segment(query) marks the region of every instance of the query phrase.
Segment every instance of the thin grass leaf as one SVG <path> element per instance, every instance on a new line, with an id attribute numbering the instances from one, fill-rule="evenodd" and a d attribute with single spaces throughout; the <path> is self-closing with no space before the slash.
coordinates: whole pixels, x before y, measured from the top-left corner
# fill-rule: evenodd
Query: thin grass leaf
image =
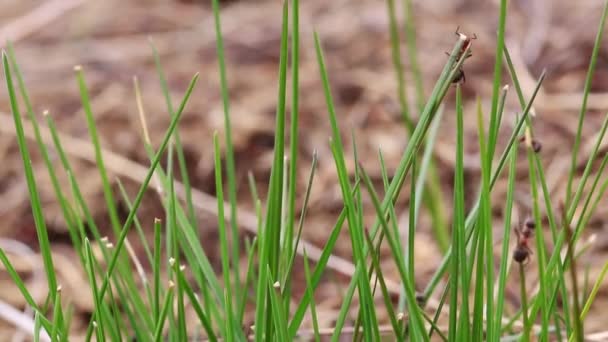
<path id="1" fill-rule="evenodd" d="M 561 242 L 558 241 L 556 222 L 552 207 L 552 200 L 547 185 L 544 174 L 544 169 L 539 157 L 535 153 L 534 157 L 536 164 L 536 169 L 543 192 L 546 210 L 553 241 L 557 246 L 561 246 Z M 525 101 L 523 93 L 509 53 L 507 48 L 505 45 L 504 55 L 510 75 L 516 90 L 521 107 L 525 108 Z M 560 276 L 558 277 L 559 287 L 564 298 L 568 298 L 568 293 L 562 276 L 564 272 L 562 265 L 558 264 L 558 273 Z M 563 301 L 563 310 L 565 321 L 567 331 L 571 331 L 569 301 Z M 559 251 L 559 248 L 554 249 Z"/>
<path id="2" fill-rule="evenodd" d="M 217 132 L 215 132 L 213 136 L 214 155 L 215 165 L 215 172 L 216 192 L 218 211 L 218 227 L 220 239 L 221 258 L 222 266 L 222 271 L 224 279 L 225 305 L 227 318 L 225 320 L 227 325 L 226 330 L 228 334 L 226 337 L 229 341 L 235 340 L 232 334 L 235 328 L 232 324 L 234 317 L 232 300 L 233 296 L 230 275 L 230 262 L 229 245 L 225 222 L 224 221 L 224 203 L 223 188 L 222 173 L 221 154 Z"/>
<path id="3" fill-rule="evenodd" d="M 348 224 L 355 264 L 364 264 L 364 240 L 362 234 L 362 227 L 360 227 L 360 222 L 357 218 L 356 206 L 354 200 L 351 195 L 352 190 L 346 169 L 344 157 L 344 150 L 338 125 L 331 92 L 329 82 L 319 38 L 315 31 L 314 35 L 317 60 L 323 85 L 327 108 L 332 129 L 332 138 L 330 144 L 337 171 L 343 199 L 345 205 Z M 374 335 L 379 340 L 379 332 L 369 283 L 364 273 L 358 280 L 359 297 L 363 311 L 364 333 L 367 340 L 372 339 Z"/>
<path id="4" fill-rule="evenodd" d="M 485 316 L 486 322 L 486 338 L 491 341 L 494 340 L 493 334 L 494 318 L 494 298 L 493 294 L 494 286 L 494 258 L 492 214 L 491 211 L 492 205 L 490 193 L 490 182 L 492 161 L 491 158 L 492 154 L 488 149 L 488 139 L 485 135 L 485 126 L 480 102 L 478 97 L 477 107 L 478 117 L 478 130 L 481 161 L 482 182 L 481 195 L 481 214 L 478 221 L 478 228 L 483 230 L 483 243 L 485 243 L 484 249 L 485 255 L 477 260 L 477 262 L 485 265 L 485 281 L 486 293 L 484 306 L 486 310 Z M 480 278 L 476 278 L 476 282 L 480 282 Z M 499 115 L 496 112 L 493 116 Z M 474 317 L 478 317 L 474 313 Z"/>
<path id="5" fill-rule="evenodd" d="M 286 319 L 286 315 L 283 309 L 283 305 L 280 296 L 280 291 L 279 293 L 281 287 L 279 283 L 272 283 L 272 275 L 269 264 L 267 265 L 269 277 L 267 277 L 267 288 L 269 292 L 269 296 L 271 305 L 271 309 L 274 325 L 274 330 L 276 333 L 276 337 L 278 341 L 287 341 L 287 337 L 288 333 L 287 328 L 288 325 Z"/>
<path id="6" fill-rule="evenodd" d="M 178 286 L 180 286 L 188 297 L 192 306 L 198 317 L 200 322 L 205 330 L 207 334 L 207 339 L 211 342 L 218 341 L 213 329 L 211 322 L 207 316 L 204 312 L 199 299 L 194 292 L 185 277 L 183 271 L 180 266 L 177 270 L 177 278 L 179 283 Z"/>
<path id="7" fill-rule="evenodd" d="M 28 117 L 32 125 L 39 151 L 40 151 L 47 169 L 56 197 L 62 211 L 67 228 L 73 226 L 73 221 L 68 212 L 66 206 L 66 200 L 60 185 L 47 148 L 43 141 L 38 121 L 37 121 L 34 113 L 32 104 L 29 97 L 21 71 L 16 61 L 12 43 L 8 42 L 8 57 L 13 70 L 17 79 L 18 87 L 26 107 Z M 77 245 L 75 247 L 77 250 L 81 247 Z"/>
<path id="8" fill-rule="evenodd" d="M 414 85 L 417 108 L 421 114 L 424 110 L 425 102 L 424 87 L 421 67 L 418 61 L 418 49 L 416 41 L 416 26 L 414 20 L 415 17 L 411 0 L 404 0 L 403 5 L 405 23 L 406 43 L 411 71 L 414 79 Z"/>
<path id="9" fill-rule="evenodd" d="M 570 264 L 569 270 L 572 289 L 572 300 L 573 318 L 574 322 L 573 327 L 573 331 L 570 336 L 570 339 L 574 338 L 576 341 L 581 342 L 584 340 L 584 335 L 583 322 L 580 316 L 581 311 L 580 306 L 578 287 L 577 267 L 575 258 L 574 257 L 574 252 L 575 244 L 573 238 L 572 228 L 566 223 L 565 211 L 562 207 L 562 221 L 564 226 L 562 228 L 566 235 L 566 242 L 567 246 L 565 262 Z"/>
<path id="10" fill-rule="evenodd" d="M 452 233 L 452 245 L 457 256 L 452 258 L 451 273 L 450 281 L 452 282 L 451 287 L 448 338 L 451 341 L 455 341 L 458 335 L 457 327 L 458 319 L 457 315 L 458 305 L 458 294 L 460 287 L 459 270 L 460 262 L 459 257 L 466 253 L 465 246 L 463 242 L 465 213 L 464 204 L 465 200 L 464 191 L 464 131 L 461 89 L 460 85 L 457 85 L 456 92 L 456 102 L 457 122 L 456 135 L 457 139 L 456 144 L 456 161 L 454 177 L 454 215 Z M 461 300 L 468 301 L 468 296 L 464 293 Z"/>
<path id="11" fill-rule="evenodd" d="M 603 10 L 596 36 L 593 49 L 591 56 L 583 91 L 583 95 L 575 139 L 572 150 L 572 154 L 570 170 L 568 177 L 566 192 L 566 207 L 571 206 L 572 186 L 573 177 L 576 173 L 576 169 L 580 142 L 582 133 L 582 127 L 586 117 L 588 96 L 591 90 L 591 85 L 594 75 L 601 44 L 606 19 L 608 12 L 608 1 L 605 1 Z"/>
<path id="12" fill-rule="evenodd" d="M 390 232 L 383 213 L 381 209 L 381 205 L 378 198 L 370 178 L 365 171 L 362 166 L 360 166 L 363 179 L 370 195 L 378 216 L 381 222 L 381 226 L 383 230 L 390 247 L 394 261 L 397 265 L 402 282 L 406 290 L 407 302 L 409 303 L 410 325 L 413 335 L 417 340 L 421 339 L 427 342 L 429 338 L 426 334 L 420 308 L 417 303 L 414 286 L 414 279 L 410 279 L 405 269 L 404 257 L 399 252 L 398 243 L 395 238 Z"/>
<path id="13" fill-rule="evenodd" d="M 184 186 L 188 215 L 193 226 L 193 227 L 197 227 L 197 222 L 192 199 L 192 190 L 190 182 L 190 178 L 187 170 L 185 157 L 180 135 L 177 129 L 174 134 L 174 139 L 180 171 L 181 180 Z M 165 74 L 161 62 L 159 54 L 151 38 L 150 37 L 149 41 L 153 54 L 156 70 L 159 77 L 161 88 L 166 104 L 168 112 L 170 116 L 174 116 L 174 110 Z"/>
<path id="14" fill-rule="evenodd" d="M 304 221 L 307 213 L 309 201 L 315 174 L 317 169 L 318 154 L 315 149 L 313 152 L 311 169 L 309 175 L 303 204 L 300 216 L 297 235 L 295 239 L 294 252 L 291 256 L 291 260 L 289 264 L 283 281 L 287 288 L 287 284 L 291 282 L 291 277 L 293 270 L 293 266 L 295 262 L 296 254 L 301 238 L 302 230 L 303 232 Z"/>
<path id="15" fill-rule="evenodd" d="M 37 304 L 18 273 L 8 258 L 4 250 L 5 249 L 0 248 L 0 259 L 13 283 L 15 284 L 21 293 L 21 294 L 29 306 L 36 311 L 38 311 L 39 307 Z M 46 318 L 42 317 L 41 319 L 43 325 L 47 331 L 52 330 L 52 322 L 48 321 Z"/>
<path id="16" fill-rule="evenodd" d="M 57 282 L 45 220 L 43 215 L 40 197 L 33 171 L 31 159 L 25 138 L 25 135 L 17 97 L 14 87 L 7 54 L 3 50 L 2 55 L 2 59 L 9 99 L 15 125 L 18 145 L 24 168 L 25 175 L 28 187 L 29 197 L 41 255 L 43 260 L 44 267 L 48 288 L 53 289 L 57 289 Z M 51 302 L 55 302 L 55 290 L 49 293 Z"/>
<path id="17" fill-rule="evenodd" d="M 528 304 L 526 286 L 526 275 L 525 266 L 523 263 L 519 263 L 520 288 L 521 308 L 523 319 L 523 326 L 522 341 L 526 342 L 531 340 L 529 335 L 531 327 L 531 323 L 528 315 Z"/>
<path id="18" fill-rule="evenodd" d="M 306 251 L 304 250 L 303 256 L 304 266 L 306 285 L 306 291 L 310 298 L 314 298 L 313 292 L 313 288 L 311 280 L 310 269 L 309 265 L 308 258 Z M 314 300 L 311 300 L 310 308 L 312 319 L 315 342 L 320 342 L 319 326 L 318 321 Z"/>
<path id="19" fill-rule="evenodd" d="M 605 277 L 608 272 L 608 262 L 606 262 L 602 268 L 598 277 L 589 295 L 581 312 L 580 319 L 584 321 L 597 294 L 602 284 Z"/>
<path id="20" fill-rule="evenodd" d="M 312 278 L 313 289 L 316 289 L 326 268 L 328 261 L 337 242 L 346 219 L 346 215 L 345 211 L 342 211 L 335 225 L 332 229 L 321 255 L 317 261 L 317 265 L 313 273 Z M 308 306 L 313 298 L 306 293 L 305 293 L 292 317 L 289 328 L 289 336 L 292 340 L 296 335 L 304 316 Z M 354 291 L 354 282 L 351 282 Z M 353 275 L 353 279 L 355 279 L 355 275 Z"/>
<path id="21" fill-rule="evenodd" d="M 515 139 L 518 137 L 521 130 L 540 87 L 545 77 L 545 72 L 543 72 L 538 81 L 532 96 L 515 127 L 503 153 L 500 158 L 495 171 L 491 179 L 490 186 L 490 192 L 501 174 L 509 154 L 513 147 Z M 427 298 L 431 295 L 448 268 L 449 260 L 451 257 L 452 249 L 449 249 L 424 291 L 424 297 Z M 465 226 L 466 236 L 465 241 L 468 244 L 474 231 L 473 226 L 477 219 L 477 216 L 479 212 L 479 198 L 478 198 L 469 213 L 465 221 Z"/>
<path id="22" fill-rule="evenodd" d="M 56 290 L 57 294 L 53 306 L 53 327 L 50 333 L 51 341 L 59 341 L 61 336 L 67 332 L 64 325 L 63 313 L 63 309 L 61 301 L 61 286 Z"/>
<path id="23" fill-rule="evenodd" d="M 164 326 L 167 316 L 170 307 L 173 301 L 174 291 L 174 287 L 175 287 L 174 283 L 170 281 L 168 287 L 164 302 L 161 311 L 160 316 L 156 323 L 157 323 L 156 327 L 154 331 L 154 341 L 159 342 L 163 340 L 163 336 L 162 335 Z"/>
<path id="24" fill-rule="evenodd" d="M 504 214 L 504 230 L 502 242 L 503 243 L 500 261 L 498 287 L 496 297 L 496 313 L 494 330 L 496 339 L 500 335 L 505 299 L 505 289 L 507 278 L 510 257 L 509 252 L 509 243 L 512 230 L 511 229 L 511 224 L 514 196 L 515 180 L 517 169 L 517 142 L 515 142 L 515 148 L 511 153 L 510 159 L 509 174 L 507 186 L 507 191 Z"/>
<path id="25" fill-rule="evenodd" d="M 115 245 L 115 251 L 110 260 L 108 266 L 99 294 L 103 298 L 113 271 L 116 266 L 119 256 L 126 239 L 130 227 L 134 219 L 136 212 L 140 205 L 144 194 L 154 173 L 154 172 L 160 161 L 162 154 L 167 146 L 172 134 L 175 129 L 196 82 L 198 79 L 198 74 L 193 77 L 185 96 L 178 110 L 172 119 L 168 130 L 153 160 L 146 176 L 143 181 L 139 191 L 133 203 L 133 210 L 131 210 L 121 230 Z"/>
<path id="26" fill-rule="evenodd" d="M 385 307 L 387 311 L 391 325 L 393 329 L 396 338 L 404 338 L 402 329 L 396 314 L 394 310 L 390 293 L 388 291 L 381 268 L 379 261 L 378 248 L 374 248 L 373 242 L 369 236 L 369 234 L 365 234 L 367 244 L 370 251 L 373 268 L 371 268 L 375 270 L 377 280 L 380 284 L 380 286 Z"/>
<path id="27" fill-rule="evenodd" d="M 548 273 L 546 273 L 546 250 L 539 205 L 537 179 L 537 174 L 536 165 L 534 162 L 534 156 L 535 152 L 529 146 L 527 150 L 529 166 L 529 179 L 532 198 L 532 204 L 533 214 L 536 226 L 535 231 L 536 253 L 539 278 L 539 288 L 537 297 L 535 301 L 540 301 L 545 309 L 541 313 L 542 322 L 541 326 L 542 332 L 541 334 L 546 336 L 548 332 L 549 322 L 551 312 L 549 309 L 549 304 L 545 290 L 550 283 L 548 283 Z"/>
<path id="28" fill-rule="evenodd" d="M 104 305 L 103 300 L 103 296 L 100 296 L 97 285 L 96 276 L 96 270 L 95 266 L 94 257 L 89 240 L 85 238 L 84 246 L 85 250 L 84 254 L 86 258 L 87 262 L 87 272 L 95 306 L 94 307 L 94 311 L 96 318 L 93 325 L 97 326 L 96 332 L 98 337 L 101 341 L 105 341 L 104 334 L 104 315 L 100 313 Z"/>
<path id="29" fill-rule="evenodd" d="M 232 248 L 233 267 L 237 286 L 240 286 L 239 263 L 240 258 L 238 244 L 238 238 L 237 195 L 235 157 L 232 134 L 229 92 L 226 69 L 226 61 L 223 37 L 222 33 L 219 0 L 212 0 L 212 6 L 215 28 L 217 57 L 219 66 L 220 86 L 224 114 L 225 156 L 226 167 L 228 187 L 228 196 L 230 204 L 230 220 L 233 243 Z M 277 130 L 274 134 L 278 134 Z"/>
<path id="30" fill-rule="evenodd" d="M 351 281 L 346 291 L 342 297 L 343 299 L 343 305 L 342 305 L 335 321 L 334 331 L 333 332 L 330 341 L 332 342 L 336 342 L 340 341 L 341 333 L 344 326 L 347 315 L 350 308 L 350 304 L 354 295 L 358 283 L 355 281 Z M 361 275 L 366 269 L 362 263 L 361 267 L 356 267 L 355 272 L 353 275 L 353 279 L 358 279 Z"/>
<path id="31" fill-rule="evenodd" d="M 101 145 L 94 118 L 92 111 L 88 92 L 84 77 L 83 71 L 81 66 L 76 66 L 74 69 L 79 87 L 83 107 L 89 131 L 90 138 L 94 148 L 96 164 L 102 181 L 102 187 L 110 220 L 114 230 L 114 233 L 118 235 L 121 226 L 117 211 L 115 198 L 109 181 L 101 148 Z"/>
<path id="32" fill-rule="evenodd" d="M 287 190 L 287 217 L 284 234 L 288 253 L 285 259 L 292 263 L 297 250 L 297 241 L 294 247 L 293 237 L 295 220 L 295 210 L 297 179 L 298 152 L 299 112 L 299 50 L 300 46 L 299 39 L 300 32 L 299 25 L 299 0 L 292 0 L 291 52 L 291 77 L 292 81 L 290 137 L 289 146 L 290 150 L 289 155 L 289 172 Z M 285 298 L 285 304 L 286 312 L 289 312 L 290 304 L 291 283 L 290 278 L 292 264 L 287 266 L 285 274 L 284 287 L 282 292 Z"/>
<path id="33" fill-rule="evenodd" d="M 389 27 L 391 46 L 391 51 L 393 66 L 397 81 L 397 93 L 399 101 L 402 118 L 410 134 L 414 129 L 414 122 L 410 116 L 409 112 L 405 87 L 405 76 L 400 49 L 400 39 L 395 7 L 395 0 L 387 0 L 387 6 L 389 18 Z"/>
<path id="34" fill-rule="evenodd" d="M 389 27 L 393 67 L 395 71 L 397 82 L 397 94 L 399 101 L 401 113 L 409 133 L 413 133 L 415 126 L 409 111 L 406 92 L 405 75 L 400 51 L 401 47 L 394 0 L 388 0 L 387 4 L 389 19 Z M 441 251 L 445 253 L 449 244 L 449 235 L 445 227 L 445 218 L 439 180 L 436 170 L 431 161 L 428 171 L 428 182 L 425 191 L 424 201 L 431 214 L 433 232 Z M 416 84 L 417 98 L 419 110 L 423 111 L 423 99 L 424 97 L 420 78 L 419 77 Z M 415 32 L 410 32 L 412 27 L 408 27 L 408 48 L 415 48 Z M 410 51 L 410 57 L 414 62 L 415 76 L 420 77 L 420 70 L 417 64 L 416 51 Z M 409 12 L 405 14 L 410 19 Z"/>
<path id="35" fill-rule="evenodd" d="M 257 237 L 254 237 L 253 242 L 249 243 L 247 238 L 245 242 L 246 246 L 246 252 L 248 256 L 247 261 L 247 271 L 244 285 L 242 286 L 243 292 L 242 297 L 240 301 L 240 306 L 237 312 L 237 322 L 241 322 L 243 325 L 243 321 L 245 312 L 245 306 L 249 297 L 248 292 L 251 285 L 255 283 L 254 280 L 254 259 L 255 261 L 254 253 L 257 248 Z M 256 292 L 254 288 L 254 293 Z"/>
<path id="36" fill-rule="evenodd" d="M 269 323 L 273 311 L 268 304 L 268 308 L 264 303 L 268 303 L 266 283 L 268 275 L 267 270 L 267 264 L 273 274 L 278 276 L 282 211 L 282 206 L 285 136 L 284 138 L 285 124 L 286 92 L 287 58 L 288 50 L 288 6 L 286 1 L 283 5 L 282 27 L 279 74 L 278 100 L 276 118 L 274 149 L 274 159 L 271 171 L 268 194 L 268 200 L 265 227 L 260 243 L 260 264 L 256 302 L 255 329 L 256 340 L 260 340 L 265 332 L 267 340 L 273 336 L 272 327 Z"/>

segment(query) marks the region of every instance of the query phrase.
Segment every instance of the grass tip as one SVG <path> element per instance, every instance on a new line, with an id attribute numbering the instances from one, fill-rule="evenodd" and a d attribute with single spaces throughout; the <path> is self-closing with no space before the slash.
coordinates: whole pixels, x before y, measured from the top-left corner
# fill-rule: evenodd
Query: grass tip
<path id="1" fill-rule="evenodd" d="M 49 116 L 50 113 L 49 110 L 44 110 L 42 113 L 43 117 L 45 117 Z"/>
<path id="2" fill-rule="evenodd" d="M 113 243 L 109 242 L 105 244 L 106 248 L 111 249 L 114 247 Z"/>
<path id="3" fill-rule="evenodd" d="M 531 117 L 536 117 L 536 111 L 534 107 L 531 107 L 530 111 L 529 112 Z"/>
<path id="4" fill-rule="evenodd" d="M 156 224 L 160 224 L 161 223 L 161 219 L 159 218 L 154 218 L 154 223 Z"/>
<path id="5" fill-rule="evenodd" d="M 403 320 L 405 315 L 404 314 L 403 312 L 399 312 L 396 316 L 396 317 L 398 321 L 402 321 Z"/>
<path id="6" fill-rule="evenodd" d="M 175 258 L 171 257 L 170 259 L 169 257 L 169 262 L 170 266 L 174 266 L 176 261 Z"/>
<path id="7" fill-rule="evenodd" d="M 101 238 L 100 241 L 101 243 L 105 243 L 104 244 L 109 242 L 109 238 L 106 236 L 105 236 Z"/>
<path id="8" fill-rule="evenodd" d="M 180 271 L 184 271 L 186 268 L 186 266 L 182 264 L 183 265 L 180 265 L 179 269 Z"/>
<path id="9" fill-rule="evenodd" d="M 80 65 L 75 65 L 73 68 L 74 71 L 77 72 L 81 72 L 82 70 L 82 66 Z"/>
<path id="10" fill-rule="evenodd" d="M 56 289 L 56 292 L 60 293 L 62 290 L 62 286 L 60 285 L 58 285 Z"/>
<path id="11" fill-rule="evenodd" d="M 279 289 L 281 286 L 279 281 L 276 281 L 273 285 L 273 286 L 275 289 Z"/>
<path id="12" fill-rule="evenodd" d="M 175 283 L 171 280 L 169 280 L 168 284 L 168 288 L 171 289 L 175 287 Z"/>
<path id="13" fill-rule="evenodd" d="M 96 321 L 93 321 L 92 324 L 94 328 L 97 328 L 98 325 Z"/>
<path id="14" fill-rule="evenodd" d="M 509 90 L 509 86 L 507 83 L 505 86 L 504 84 L 503 91 L 508 91 Z"/>

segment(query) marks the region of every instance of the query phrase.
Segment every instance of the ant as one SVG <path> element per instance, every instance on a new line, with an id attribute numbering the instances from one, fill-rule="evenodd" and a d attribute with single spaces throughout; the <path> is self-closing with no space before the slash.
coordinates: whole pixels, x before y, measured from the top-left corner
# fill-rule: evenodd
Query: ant
<path id="1" fill-rule="evenodd" d="M 457 60 L 459 60 L 470 46 L 472 42 L 470 41 L 477 39 L 476 33 L 471 37 L 469 37 L 459 31 L 459 25 L 455 32 L 456 36 L 457 36 L 464 41 L 458 53 Z M 466 77 L 464 71 L 461 66 L 456 72 L 452 81 L 455 84 L 460 82 L 465 83 L 466 81 Z M 464 58 L 468 58 L 472 56 L 471 50 L 468 52 Z M 447 56 L 451 56 L 450 53 L 446 52 Z"/>
<path id="2" fill-rule="evenodd" d="M 470 37 L 467 36 L 459 31 L 459 26 L 457 26 L 457 28 L 455 32 L 455 35 L 459 37 L 460 39 L 464 40 L 464 42 L 461 47 L 458 58 L 461 58 L 465 51 L 468 49 L 472 42 L 470 41 L 478 39 L 475 33 Z M 472 54 L 469 50 L 469 53 L 464 58 L 468 58 L 472 56 Z"/>
<path id="3" fill-rule="evenodd" d="M 519 225 L 520 226 L 513 229 L 517 237 L 517 245 L 513 253 L 513 258 L 516 262 L 520 263 L 528 263 L 530 255 L 532 251 L 529 246 L 530 239 L 532 238 L 534 230 L 536 227 L 536 225 L 532 218 L 527 218 L 524 223 Z"/>
<path id="4" fill-rule="evenodd" d="M 540 141 L 534 138 L 531 138 L 530 141 L 530 146 L 535 153 L 539 153 L 542 149 L 542 145 Z M 522 136 L 519 139 L 520 142 L 525 142 L 526 140 L 526 135 Z"/>

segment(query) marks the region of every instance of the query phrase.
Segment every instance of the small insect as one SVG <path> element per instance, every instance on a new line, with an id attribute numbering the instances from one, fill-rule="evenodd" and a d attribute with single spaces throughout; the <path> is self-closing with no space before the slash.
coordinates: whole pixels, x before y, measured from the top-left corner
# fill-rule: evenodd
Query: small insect
<path id="1" fill-rule="evenodd" d="M 460 83 L 465 83 L 466 81 L 466 77 L 464 71 L 462 67 L 460 67 L 456 72 L 452 81 L 453 84 Z"/>
<path id="2" fill-rule="evenodd" d="M 472 42 L 470 41 L 474 40 L 478 39 L 477 38 L 476 34 L 474 34 L 470 37 L 464 34 L 459 31 L 459 26 L 458 26 L 455 32 L 455 33 L 459 38 L 464 40 L 464 42 L 461 47 L 458 58 L 460 59 L 466 50 L 468 49 Z M 470 50 L 464 58 L 468 58 L 472 56 L 472 52 Z"/>
<path id="3" fill-rule="evenodd" d="M 535 153 L 539 153 L 542 149 L 542 143 L 538 140 L 535 138 L 531 138 L 530 141 L 530 146 Z M 521 142 L 525 142 L 526 140 L 526 136 L 524 135 L 519 138 L 520 143 Z"/>
<path id="4" fill-rule="evenodd" d="M 472 40 L 477 39 L 476 33 L 471 37 L 467 36 L 459 31 L 459 25 L 454 33 L 461 39 L 465 41 L 464 42 L 461 47 L 459 51 L 457 56 L 457 60 L 460 60 L 465 52 L 471 46 Z M 466 83 L 466 78 L 464 70 L 461 66 L 455 73 L 452 81 L 453 84 L 462 83 Z M 472 51 L 471 53 L 470 49 L 464 58 L 468 58 L 472 56 Z M 450 53 L 446 52 L 446 55 L 451 56 Z"/>
<path id="5" fill-rule="evenodd" d="M 528 217 L 524 222 L 525 223 L 518 225 L 520 226 L 513 229 L 517 237 L 517 245 L 513 253 L 513 258 L 516 262 L 520 263 L 527 263 L 532 252 L 529 246 L 530 240 L 533 236 L 534 230 L 536 227 L 535 221 Z"/>

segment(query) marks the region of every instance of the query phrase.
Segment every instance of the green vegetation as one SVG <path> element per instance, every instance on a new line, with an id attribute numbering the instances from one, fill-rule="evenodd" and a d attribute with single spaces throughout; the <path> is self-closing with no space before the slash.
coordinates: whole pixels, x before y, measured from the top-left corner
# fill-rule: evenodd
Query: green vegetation
<path id="1" fill-rule="evenodd" d="M 200 77 L 194 75 L 178 107 L 173 107 L 161 61 L 152 44 L 152 51 L 171 122 L 160 145 L 154 150 L 147 135 L 143 143 L 151 164 L 135 198 L 130 200 L 121 185 L 121 199 L 129 205 L 128 217 L 121 223 L 115 203 L 118 199 L 108 179 L 83 68 L 74 68 L 114 237 L 103 237 L 83 197 L 51 115 L 45 115 L 45 123 L 38 122 L 11 45 L 1 57 L 49 291 L 47 301 L 37 304 L 4 250 L 0 249 L 0 260 L 35 314 L 35 340 L 46 336 L 52 341 L 70 340 L 70 308 L 63 307 L 45 221 L 24 130 L 21 102 L 34 129 L 36 147 L 42 156 L 81 265 L 89 280 L 94 306 L 86 337 L 117 341 L 135 337 L 138 341 L 161 340 L 182 341 L 198 335 L 210 340 L 245 341 L 289 341 L 302 334 L 302 322 L 309 311 L 313 330 L 306 335 L 320 341 L 324 334 L 336 342 L 350 330 L 354 340 L 380 341 L 385 334 L 396 340 L 429 341 L 432 337 L 453 341 L 534 340 L 584 340 L 584 320 L 608 269 L 608 262 L 590 291 L 576 282 L 579 239 L 608 186 L 608 179 L 601 179 L 608 155 L 599 157 L 599 149 L 608 125 L 607 116 L 578 185 L 574 180 L 588 95 L 598 56 L 608 5 L 604 8 L 586 80 L 565 199 L 558 211 L 558 199 L 550 197 L 540 153 L 535 152 L 532 106 L 545 76 L 541 75 L 530 98 L 524 97 L 504 39 L 508 1 L 500 2 L 490 113 L 483 113 L 479 99 L 475 109 L 464 108 L 461 86 L 455 83 L 474 43 L 461 33 L 430 95 L 425 95 L 416 48 L 411 1 L 404 1 L 407 24 L 401 35 L 393 0 L 387 1 L 392 52 L 398 86 L 396 94 L 410 139 L 394 174 L 389 175 L 380 150 L 379 157 L 383 178 L 381 192 L 366 170 L 373 161 L 359 159 L 355 150 L 356 169 L 347 169 L 344 145 L 323 52 L 323 32 L 314 32 L 315 52 L 331 130 L 330 145 L 344 206 L 318 258 L 313 262 L 300 242 L 317 163 L 314 155 L 301 212 L 296 214 L 296 180 L 298 176 L 299 36 L 299 0 L 283 3 L 282 21 L 274 151 L 266 200 L 259 197 L 253 178 L 249 180 L 259 226 L 255 240 L 245 242 L 246 250 L 239 250 L 236 175 L 232 142 L 227 75 L 218 0 L 213 2 L 225 127 L 224 142 L 215 134 L 204 146 L 213 146 L 222 274 L 215 274 L 200 239 L 181 139 L 176 128 Z M 352 247 L 354 271 L 332 330 L 321 330 L 314 295 L 345 225 Z M 447 195 L 441 190 L 432 153 L 442 113 L 454 113 L 456 120 L 455 163 L 451 225 L 445 212 Z M 423 292 L 416 292 L 415 238 L 421 206 L 429 211 L 433 234 L 444 258 Z M 465 147 L 464 116 L 475 114 L 477 119 L 481 174 L 473 206 L 467 210 L 464 156 Z M 520 236 L 512 243 L 514 198 L 517 187 L 530 193 L 534 236 Z M 165 209 L 152 227 L 143 227 L 136 215 L 152 181 Z M 498 178 L 508 177 L 502 236 L 494 237 L 492 193 Z M 400 299 L 393 298 L 379 258 L 381 245 L 386 244 L 398 274 Z M 408 241 L 402 241 L 397 222 L 396 200 L 409 182 Z M 406 36 L 417 109 L 409 108 L 400 36 Z M 508 90 L 501 76 L 507 72 L 522 109 L 515 118 L 503 114 Z M 516 312 L 505 312 L 505 290 L 508 283 L 519 281 L 521 308 Z M 134 227 L 145 250 L 144 262 L 151 266 L 145 272 L 138 257 L 129 252 L 128 234 Z M 291 284 L 297 258 L 303 257 L 304 293 L 295 293 Z M 177 199 L 174 175 L 174 155 L 186 195 L 183 203 Z M 529 184 L 517 184 L 515 175 L 518 163 L 527 163 Z M 374 225 L 365 226 L 363 197 L 373 204 Z M 505 121 L 514 122 L 506 145 L 497 142 Z M 47 146 L 40 134 L 44 123 L 52 134 L 53 146 Z M 144 133 L 146 129 L 138 82 L 134 82 Z M 60 156 L 62 169 L 55 168 L 51 162 L 51 148 Z M 195 312 L 199 324 L 186 321 L 186 305 Z M 58 173 L 68 174 L 70 189 L 60 187 Z M 253 327 L 244 318 L 248 306 L 255 313 Z M 390 326 L 379 325 L 380 311 L 387 312 Z M 522 263 L 512 259 L 515 248 L 526 254 Z M 540 279 L 536 290 L 526 285 L 526 277 Z M 447 325 L 437 322 L 447 304 Z M 455 109 L 446 109 L 445 99 L 455 99 Z M 440 298 L 438 306 L 427 307 L 430 297 Z M 101 260 L 93 252 L 93 242 L 100 246 Z M 145 230 L 155 234 L 152 245 L 145 237 Z M 247 269 L 241 270 L 238 263 L 246 255 Z M 526 148 L 526 159 L 520 161 L 519 148 Z M 498 257 L 494 245 L 497 240 L 503 243 Z M 526 262 L 537 265 L 530 277 Z M 600 158 L 602 163 L 595 173 L 592 165 Z M 229 204 L 224 206 L 224 184 Z M 291 298 L 300 298 L 297 305 L 290 304 Z M 510 272 L 514 262 L 520 273 Z M 590 179 L 591 191 L 583 191 Z M 160 164 L 166 154 L 166 169 Z"/>

